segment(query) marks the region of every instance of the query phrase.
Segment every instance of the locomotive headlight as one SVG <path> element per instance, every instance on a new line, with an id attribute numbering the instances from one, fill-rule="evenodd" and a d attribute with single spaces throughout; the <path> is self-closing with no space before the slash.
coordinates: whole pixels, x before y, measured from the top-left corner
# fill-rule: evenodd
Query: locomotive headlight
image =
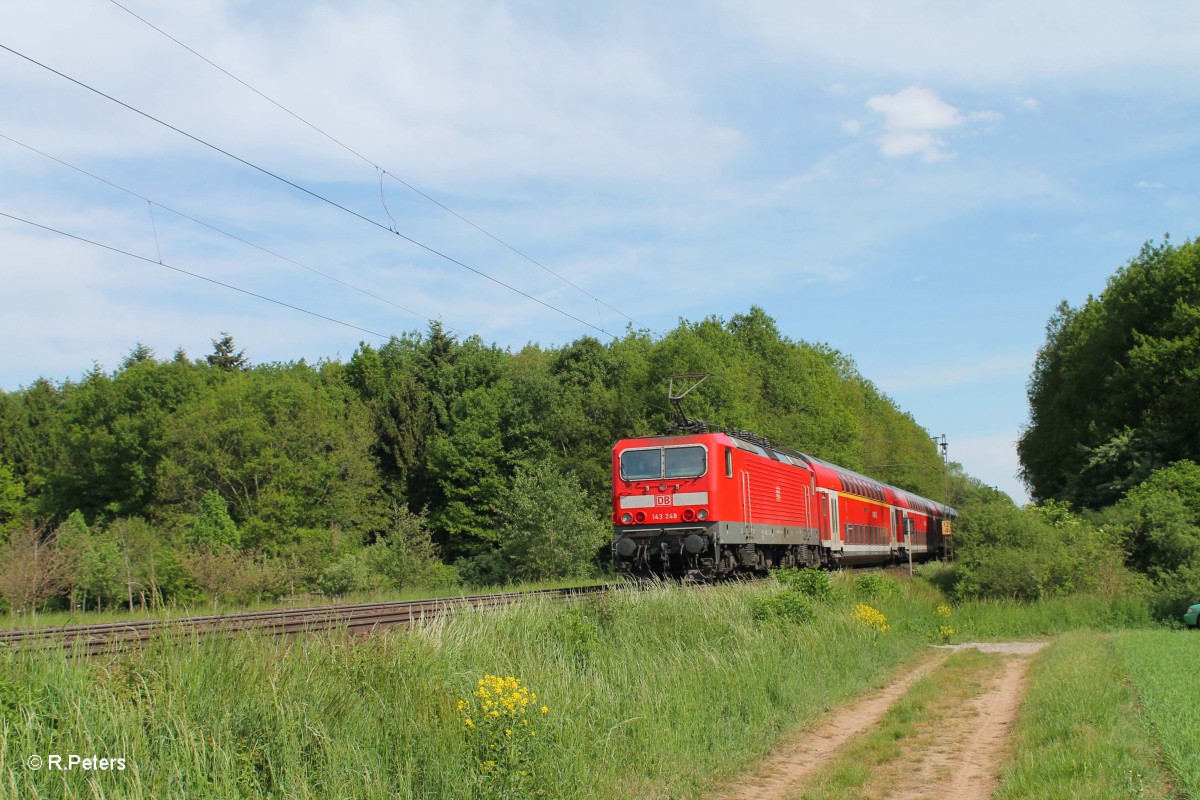
<path id="1" fill-rule="evenodd" d="M 703 520 L 707 519 L 709 515 L 707 509 L 701 508 L 697 513 L 697 517 L 699 520 Z"/>
<path id="2" fill-rule="evenodd" d="M 630 513 L 627 512 L 622 514 L 620 520 L 622 524 L 630 524 L 633 518 Z"/>
<path id="3" fill-rule="evenodd" d="M 644 522 L 646 518 L 645 512 L 638 511 L 635 515 L 635 519 L 639 525 Z"/>

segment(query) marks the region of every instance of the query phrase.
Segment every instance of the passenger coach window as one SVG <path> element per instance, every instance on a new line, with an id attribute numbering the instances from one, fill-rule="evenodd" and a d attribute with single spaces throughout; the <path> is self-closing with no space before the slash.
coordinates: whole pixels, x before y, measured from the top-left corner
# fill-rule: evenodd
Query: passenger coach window
<path id="1" fill-rule="evenodd" d="M 660 479 L 662 475 L 662 448 L 657 448 L 640 450 L 631 450 L 623 452 L 620 457 L 620 469 L 621 477 L 626 480 L 643 480 Z"/>
<path id="2" fill-rule="evenodd" d="M 706 471 L 706 449 L 701 446 L 687 446 L 665 448 L 665 478 L 678 478 L 697 477 L 703 475 Z"/>

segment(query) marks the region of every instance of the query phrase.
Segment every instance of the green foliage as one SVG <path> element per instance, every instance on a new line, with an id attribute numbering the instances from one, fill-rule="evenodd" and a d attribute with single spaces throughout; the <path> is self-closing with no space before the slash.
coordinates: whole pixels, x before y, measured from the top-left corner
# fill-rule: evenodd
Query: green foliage
<path id="1" fill-rule="evenodd" d="M 1102 524 L 1123 541 L 1130 565 L 1150 578 L 1155 585 L 1156 613 L 1164 618 L 1176 618 L 1200 596 L 1200 465 L 1184 460 L 1159 470 L 1140 485 L 1131 490 L 1122 500 L 1099 516 Z"/>
<path id="2" fill-rule="evenodd" d="M 881 573 L 869 572 L 859 575 L 854 582 L 854 592 L 861 597 L 871 599 L 894 599 L 900 595 L 900 586 L 895 579 Z"/>
<path id="3" fill-rule="evenodd" d="M 344 596 L 349 594 L 376 591 L 384 587 L 384 577 L 374 570 L 367 553 L 363 552 L 346 553 L 342 558 L 325 569 L 321 576 L 320 587 L 323 592 L 332 596 Z"/>
<path id="4" fill-rule="evenodd" d="M 11 465 L 0 461 L 0 532 L 13 523 L 21 516 L 25 509 L 25 491 L 23 483 L 15 476 Z"/>
<path id="5" fill-rule="evenodd" d="M 227 332 L 213 340 L 213 353 L 191 362 L 182 351 L 165 361 L 139 343 L 112 373 L 97 366 L 76 382 L 43 381 L 0 398 L 0 525 L 32 516 L 56 524 L 78 510 L 91 532 L 69 548 L 71 577 L 52 604 L 101 606 L 263 596 L 333 587 L 435 587 L 460 579 L 475 583 L 586 574 L 609 537 L 611 447 L 619 438 L 663 432 L 670 421 L 663 399 L 668 375 L 703 370 L 715 376 L 689 402 L 689 413 L 718 425 L 747 428 L 933 498 L 943 496 L 943 466 L 925 432 L 857 372 L 850 359 L 825 345 L 791 341 L 759 307 L 740 315 L 681 323 L 660 339 L 632 331 L 609 343 L 588 336 L 552 349 L 533 344 L 511 353 L 474 337 L 457 338 L 435 322 L 426 332 L 404 334 L 376 347 L 363 344 L 346 363 L 250 364 Z M 222 520 L 212 531 L 197 532 L 196 511 L 207 493 L 218 492 L 238 535 Z M 225 546 L 234 554 L 223 572 L 205 556 Z M 420 510 L 420 523 L 396 523 L 396 508 L 401 516 Z"/>
<path id="6" fill-rule="evenodd" d="M 819 601 L 832 601 L 836 595 L 828 572 L 817 568 L 787 568 L 778 570 L 773 573 L 775 580 L 784 587 Z"/>
<path id="7" fill-rule="evenodd" d="M 1082 593 L 1096 593 L 1108 596 L 1137 589 L 1137 582 L 1122 566 L 1123 554 L 1117 537 L 1110 531 L 1096 527 L 1057 504 L 1019 509 L 1006 502 L 979 503 L 962 509 L 956 533 L 956 562 L 952 578 L 944 575 L 940 578 L 952 586 L 955 596 L 962 598 L 1005 598 L 1031 600 Z"/>
<path id="8" fill-rule="evenodd" d="M 222 331 L 220 337 L 212 340 L 213 348 L 213 353 L 205 357 L 205 361 L 211 368 L 227 371 L 237 371 L 249 368 L 249 363 L 244 354 L 244 350 L 237 350 L 233 338 L 229 333 Z"/>
<path id="9" fill-rule="evenodd" d="M 754 619 L 761 621 L 777 621 L 795 624 L 802 624 L 814 621 L 818 615 L 804 593 L 791 589 L 787 589 L 756 595 L 750 599 L 750 611 Z"/>
<path id="10" fill-rule="evenodd" d="M 501 542 L 499 553 L 507 561 L 510 578 L 521 581 L 531 581 L 580 577 L 595 572 L 595 558 L 611 537 L 611 528 L 593 509 L 586 494 L 573 477 L 560 472 L 550 462 L 539 462 L 519 469 L 509 491 L 500 533 Z"/>
<path id="11" fill-rule="evenodd" d="M 1063 302 L 1047 325 L 1047 341 L 1039 353 L 1029 385 L 1030 422 L 1018 445 L 1023 475 L 1035 499 L 1059 499 L 1074 505 L 1095 508 L 1111 504 L 1161 466 L 1183 459 L 1200 460 L 1200 406 L 1194 400 L 1200 393 L 1200 242 L 1190 241 L 1178 247 L 1165 240 L 1158 246 L 1147 243 L 1136 257 L 1114 274 L 1100 297 L 1091 297 L 1077 310 Z"/>
<path id="12" fill-rule="evenodd" d="M 412 514 L 401 506 L 395 513 L 391 529 L 367 549 L 367 559 L 371 570 L 383 578 L 386 587 L 393 589 L 419 588 L 436 590 L 456 585 L 460 579 L 456 569 L 441 562 L 424 514 Z"/>
<path id="13" fill-rule="evenodd" d="M 216 490 L 209 490 L 201 498 L 188 534 L 188 541 L 192 546 L 211 550 L 224 546 L 236 548 L 241 540 L 236 524 L 229 515 L 225 502 Z"/>

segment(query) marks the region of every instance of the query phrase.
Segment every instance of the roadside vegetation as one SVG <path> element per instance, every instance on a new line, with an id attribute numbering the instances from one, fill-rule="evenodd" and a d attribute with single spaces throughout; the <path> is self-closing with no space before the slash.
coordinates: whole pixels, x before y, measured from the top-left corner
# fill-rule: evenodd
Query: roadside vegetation
<path id="1" fill-rule="evenodd" d="M 693 589 L 665 586 L 647 591 L 619 590 L 601 598 L 565 605 L 536 600 L 500 610 L 464 613 L 414 629 L 356 641 L 336 634 L 283 640 L 244 635 L 203 639 L 161 639 L 142 651 L 78 661 L 45 653 L 0 655 L 0 785 L 14 796 L 93 797 L 90 781 L 121 797 L 201 796 L 326 797 L 334 786 L 341 797 L 511 797 L 535 786 L 543 797 L 620 798 L 639 796 L 694 796 L 761 756 L 778 736 L 886 680 L 890 672 L 938 638 L 937 593 L 914 583 L 885 597 L 864 595 L 849 576 L 836 578 L 826 599 L 802 595 L 815 614 L 807 621 L 755 614 L 757 600 L 788 587 L 753 584 Z M 23 765 L 29 754 L 57 752 L 125 756 L 137 771 L 87 774 L 32 772 Z M 483 709 L 479 682 L 519 705 L 521 687 L 536 697 L 512 726 L 488 728 L 478 715 L 506 707 Z M 885 617 L 890 630 L 854 617 L 858 604 L 869 604 Z M 517 749 L 506 746 L 521 729 L 532 731 Z"/>
<path id="2" fill-rule="evenodd" d="M 1093 630 L 1081 630 L 1063 635 L 1035 659 L 1015 734 L 1010 764 L 1001 775 L 1001 788 L 994 800 L 1056 800 L 1067 797 L 1082 800 L 1110 800 L 1114 798 L 1171 798 L 1171 774 L 1160 767 L 1157 749 L 1164 740 L 1159 736 L 1151 737 L 1138 705 L 1139 686 L 1127 679 L 1126 668 L 1110 641 Z M 1200 710 L 1200 699 L 1192 699 L 1179 707 Z M 1140 633 L 1136 636 L 1155 636 L 1160 634 Z M 1195 797 L 1193 791 L 1178 796 Z"/>

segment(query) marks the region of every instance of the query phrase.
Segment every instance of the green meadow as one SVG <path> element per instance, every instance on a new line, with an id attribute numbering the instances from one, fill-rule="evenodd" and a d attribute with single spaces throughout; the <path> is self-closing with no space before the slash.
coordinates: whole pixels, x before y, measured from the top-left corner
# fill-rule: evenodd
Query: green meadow
<path id="1" fill-rule="evenodd" d="M 962 605 L 940 612 L 944 597 L 925 582 L 838 574 L 826 586 L 780 581 L 692 589 L 663 584 L 644 591 L 624 589 L 567 604 L 536 598 L 502 610 L 467 612 L 362 640 L 342 633 L 279 639 L 248 634 L 200 639 L 165 635 L 146 648 L 87 660 L 64 653 L 0 654 L 0 796 L 66 798 L 615 798 L 704 797 L 758 762 L 782 737 L 918 663 L 934 642 L 970 640 L 1002 631 L 1003 638 L 1057 635 L 1085 621 L 1116 633 L 1110 641 L 1096 633 L 1064 635 L 1037 660 L 1029 697 L 1054 690 L 1064 665 L 1077 670 L 1077 653 L 1099 649 L 1104 659 L 1072 684 L 1083 698 L 1128 671 L 1134 688 L 1095 698 L 1101 709 L 1130 720 L 1129 764 L 1165 757 L 1170 778 L 1183 793 L 1190 739 L 1181 737 L 1176 761 L 1161 742 L 1189 720 L 1157 709 L 1187 704 L 1200 709 L 1200 694 L 1175 691 L 1150 679 L 1173 641 L 1200 646 L 1200 640 L 1164 631 L 1123 631 L 1140 620 L 1119 604 L 1079 600 L 1040 606 L 994 602 Z M 30 769 L 29 759 L 54 754 L 124 758 L 123 771 Z M 1021 734 L 1034 750 L 1047 725 L 1069 724 L 1074 706 L 1021 717 Z M 1132 709 L 1134 690 L 1147 724 Z"/>

